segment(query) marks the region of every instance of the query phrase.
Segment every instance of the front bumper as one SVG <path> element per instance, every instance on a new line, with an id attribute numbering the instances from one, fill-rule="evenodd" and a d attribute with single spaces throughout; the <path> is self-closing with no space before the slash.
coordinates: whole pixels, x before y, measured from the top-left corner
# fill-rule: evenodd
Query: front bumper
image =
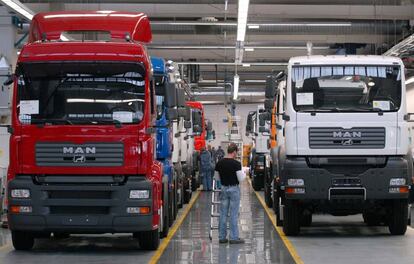
<path id="1" fill-rule="evenodd" d="M 381 166 L 375 166 L 358 170 L 356 165 L 348 164 L 340 166 L 312 166 L 305 157 L 288 157 L 285 161 L 280 179 L 282 189 L 286 190 L 290 187 L 295 187 L 304 188 L 304 193 L 289 193 L 285 192 L 286 199 L 311 200 L 376 200 L 399 199 L 407 199 L 410 193 L 390 193 L 390 182 L 391 178 L 405 178 L 407 183 L 406 187 L 411 184 L 411 176 L 408 178 L 408 161 L 403 157 L 388 157 L 386 163 Z M 288 179 L 304 179 L 304 186 L 288 186 Z"/>
<path id="2" fill-rule="evenodd" d="M 152 183 L 142 176 L 130 176 L 121 184 L 95 183 L 63 183 L 65 178 L 69 180 L 71 176 L 59 176 L 59 183 L 38 183 L 30 176 L 18 176 L 9 182 L 8 190 L 17 189 L 29 189 L 31 193 L 30 199 L 18 199 L 8 196 L 9 202 L 8 206 L 32 206 L 32 213 L 12 213 L 9 209 L 8 218 L 10 230 L 18 230 L 46 232 L 91 233 L 127 233 L 154 230 L 153 219 Z M 129 199 L 129 193 L 131 189 L 150 190 L 150 198 L 141 200 Z M 127 207 L 150 207 L 150 213 L 144 215 L 127 213 Z"/>

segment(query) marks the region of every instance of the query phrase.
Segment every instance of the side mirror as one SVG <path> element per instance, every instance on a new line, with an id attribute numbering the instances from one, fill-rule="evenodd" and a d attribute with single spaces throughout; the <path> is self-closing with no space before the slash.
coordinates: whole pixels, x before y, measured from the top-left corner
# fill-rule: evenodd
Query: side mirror
<path id="1" fill-rule="evenodd" d="M 185 101 L 185 93 L 184 89 L 176 89 L 177 103 L 177 107 L 184 108 L 186 106 Z"/>
<path id="2" fill-rule="evenodd" d="M 273 99 L 265 99 L 264 104 L 264 106 L 267 111 L 271 111 L 274 105 L 274 103 Z"/>
<path id="3" fill-rule="evenodd" d="M 250 125 L 246 125 L 246 129 L 245 127 L 246 132 L 246 136 L 248 136 L 251 131 L 251 126 Z"/>
<path id="4" fill-rule="evenodd" d="M 202 117 L 200 112 L 196 111 L 194 112 L 193 113 L 193 122 L 194 126 L 199 126 L 201 131 L 202 127 Z"/>
<path id="5" fill-rule="evenodd" d="M 269 133 L 269 129 L 267 129 L 264 127 L 259 127 L 259 132 L 262 133 Z"/>
<path id="6" fill-rule="evenodd" d="M 215 140 L 216 139 L 215 130 L 212 131 L 213 140 Z"/>
<path id="7" fill-rule="evenodd" d="M 202 132 L 202 127 L 199 125 L 194 125 L 193 130 L 194 133 L 201 134 Z"/>
<path id="8" fill-rule="evenodd" d="M 404 120 L 408 122 L 414 122 L 414 119 L 411 117 L 414 116 L 414 113 L 408 113 L 404 116 Z"/>
<path id="9" fill-rule="evenodd" d="M 13 74 L 9 76 L 8 77 L 4 82 L 3 85 L 6 86 L 7 86 L 11 85 L 14 81 L 15 77 L 15 74 Z"/>
<path id="10" fill-rule="evenodd" d="M 260 113 L 259 118 L 260 123 L 267 121 L 270 121 L 271 119 L 271 114 L 268 112 L 263 112 L 265 113 Z"/>
<path id="11" fill-rule="evenodd" d="M 171 121 L 173 120 L 177 120 L 178 118 L 178 110 L 174 108 L 167 108 L 166 115 L 167 120 Z"/>
<path id="12" fill-rule="evenodd" d="M 191 125 L 191 121 L 189 121 L 185 120 L 184 123 L 184 128 L 186 129 L 190 129 L 192 124 Z"/>
<path id="13" fill-rule="evenodd" d="M 177 105 L 177 98 L 176 87 L 174 83 L 171 83 L 167 81 L 164 82 L 164 87 L 165 103 L 168 108 L 176 107 Z"/>

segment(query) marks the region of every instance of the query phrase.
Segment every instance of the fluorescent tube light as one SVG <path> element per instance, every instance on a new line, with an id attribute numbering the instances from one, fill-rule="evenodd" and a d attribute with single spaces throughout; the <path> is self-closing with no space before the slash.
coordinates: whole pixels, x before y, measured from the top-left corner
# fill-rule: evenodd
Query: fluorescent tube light
<path id="1" fill-rule="evenodd" d="M 19 14 L 26 19 L 30 21 L 33 18 L 34 14 L 31 10 L 23 8 L 25 7 L 20 1 L 16 0 L 0 0 L 0 4 L 1 3 L 7 7 L 8 7 L 14 11 L 15 12 Z"/>
<path id="2" fill-rule="evenodd" d="M 407 85 L 408 84 L 414 83 L 414 76 L 412 77 L 410 77 L 410 78 L 406 80 L 405 84 Z"/>
<path id="3" fill-rule="evenodd" d="M 239 84 L 240 80 L 238 75 L 236 75 L 238 74 L 234 75 L 233 94 L 233 100 L 236 100 L 238 97 Z"/>
<path id="4" fill-rule="evenodd" d="M 246 30 L 248 13 L 249 4 L 249 0 L 239 0 L 238 3 L 238 14 L 237 33 L 237 41 L 242 41 L 242 43 L 245 39 Z"/>
<path id="5" fill-rule="evenodd" d="M 247 63 L 243 63 L 242 66 L 245 67 L 250 67 L 251 65 Z"/>
<path id="6" fill-rule="evenodd" d="M 247 26 L 249 27 L 247 28 L 252 29 L 258 29 L 261 27 L 257 24 L 252 24 Z"/>
<path id="7" fill-rule="evenodd" d="M 254 51 L 254 48 L 246 48 L 243 50 L 248 51 Z"/>

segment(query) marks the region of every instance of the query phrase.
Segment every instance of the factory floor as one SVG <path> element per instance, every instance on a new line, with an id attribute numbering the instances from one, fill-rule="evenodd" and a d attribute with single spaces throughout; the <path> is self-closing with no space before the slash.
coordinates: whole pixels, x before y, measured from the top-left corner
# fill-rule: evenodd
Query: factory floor
<path id="1" fill-rule="evenodd" d="M 0 264 L 39 263 L 72 263 L 192 263 L 330 263 L 414 263 L 414 229 L 409 227 L 405 236 L 390 236 L 386 227 L 367 227 L 362 221 L 361 215 L 345 217 L 315 216 L 311 227 L 303 228 L 300 237 L 285 237 L 280 228 L 275 229 L 274 215 L 271 210 L 263 207 L 263 194 L 254 192 L 249 183 L 245 182 L 242 186 L 242 197 L 240 217 L 240 234 L 247 242 L 241 245 L 218 244 L 217 231 L 214 231 L 212 243 L 209 238 L 210 210 L 210 192 L 197 192 L 194 196 L 192 201 L 182 209 L 175 223 L 170 230 L 170 235 L 161 241 L 160 249 L 156 251 L 144 251 L 139 249 L 138 243 L 129 236 L 125 235 L 73 236 L 67 239 L 59 240 L 38 240 L 33 251 L 23 252 L 15 251 L 11 245 L 10 234 L 7 230 L 0 230 Z"/>

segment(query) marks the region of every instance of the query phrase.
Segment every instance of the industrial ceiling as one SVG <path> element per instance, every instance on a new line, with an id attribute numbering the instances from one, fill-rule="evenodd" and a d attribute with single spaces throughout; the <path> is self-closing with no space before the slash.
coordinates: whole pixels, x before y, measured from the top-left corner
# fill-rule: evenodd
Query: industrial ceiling
<path id="1" fill-rule="evenodd" d="M 408 0 L 286 0 L 250 0 L 248 7 L 247 24 L 244 42 L 237 41 L 240 8 L 237 0 L 190 1 L 186 0 L 103 0 L 99 1 L 89 0 L 56 0 L 52 1 L 38 0 L 20 0 L 24 5 L 34 12 L 65 10 L 97 10 L 134 11 L 147 13 L 152 22 L 153 41 L 149 48 L 150 54 L 179 62 L 185 78 L 199 100 L 205 100 L 222 102 L 225 98 L 223 87 L 230 94 L 235 70 L 240 77 L 240 96 L 243 102 L 254 102 L 263 98 L 264 80 L 271 71 L 284 69 L 289 57 L 308 54 L 308 48 L 312 47 L 312 54 L 334 54 L 343 51 L 360 54 L 382 54 L 413 33 L 414 19 L 414 0 Z"/>

